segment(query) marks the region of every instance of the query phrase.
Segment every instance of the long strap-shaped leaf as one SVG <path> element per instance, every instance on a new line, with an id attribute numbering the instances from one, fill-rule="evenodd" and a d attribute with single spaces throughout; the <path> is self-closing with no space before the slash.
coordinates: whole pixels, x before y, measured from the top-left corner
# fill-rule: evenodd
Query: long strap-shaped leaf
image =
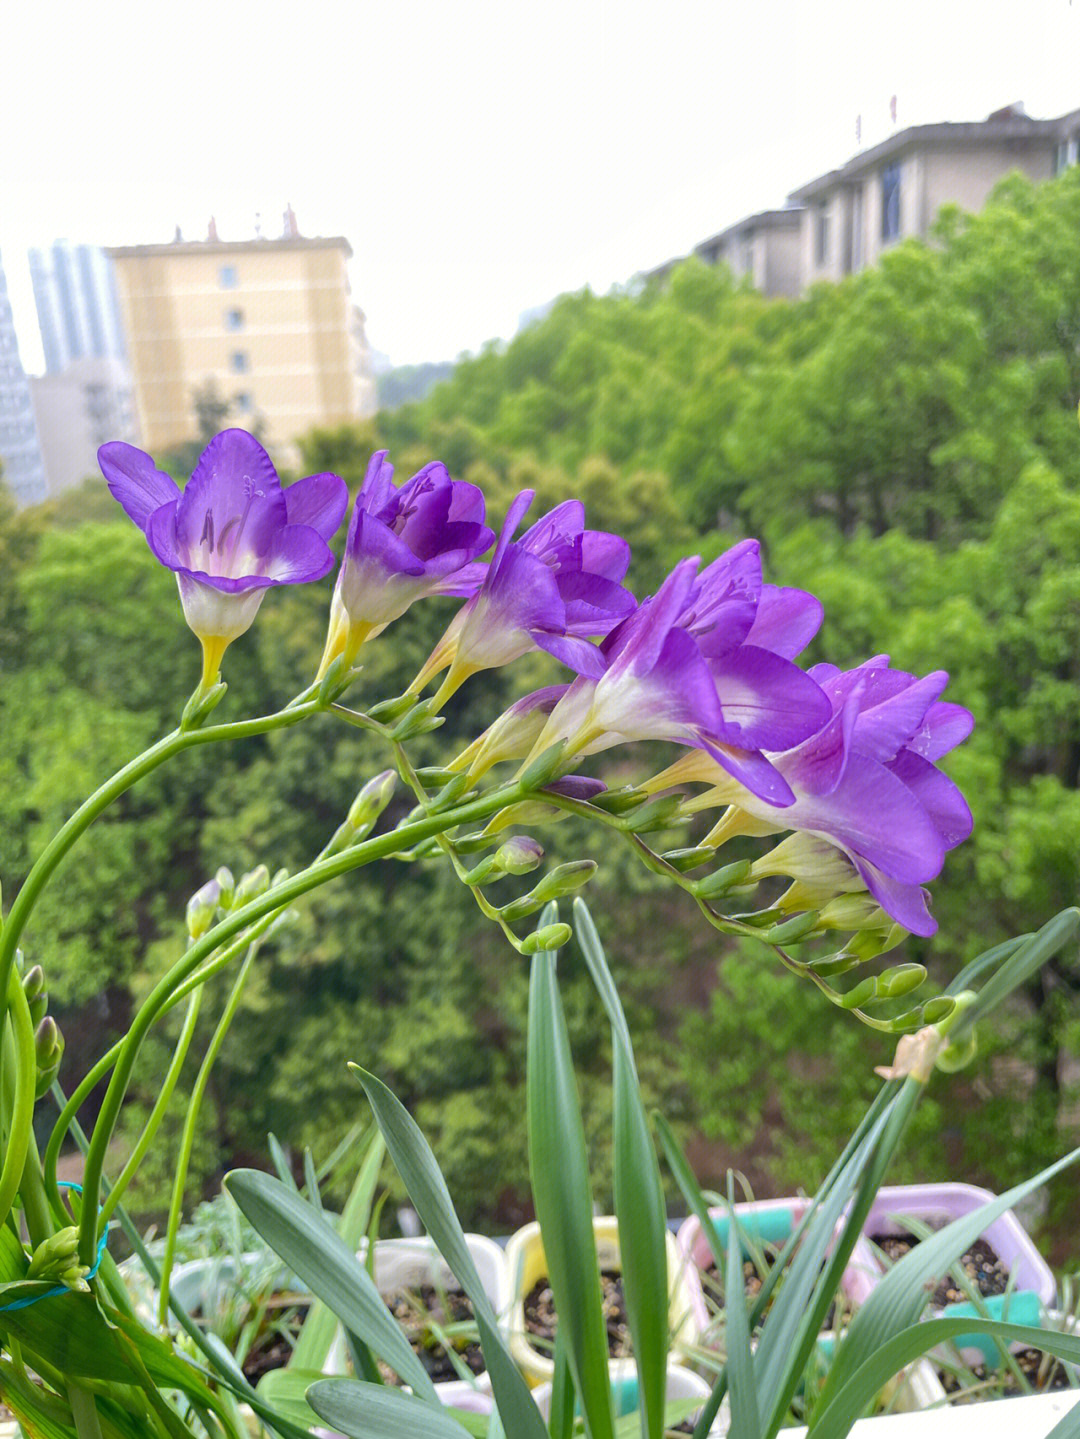
<path id="1" fill-rule="evenodd" d="M 426 1138 L 402 1104 L 380 1080 L 352 1063 L 349 1067 L 364 1088 L 391 1157 L 422 1222 L 442 1256 L 472 1302 L 482 1348 L 498 1409 L 505 1426 L 515 1439 L 546 1439 L 544 1424 L 537 1407 L 499 1332 L 498 1320 L 477 1271 L 444 1178 Z"/>
<path id="2" fill-rule="evenodd" d="M 826 1413 L 831 1402 L 858 1369 L 890 1341 L 895 1334 L 915 1323 L 926 1304 L 926 1283 L 949 1267 L 987 1227 L 1026 1195 L 1080 1159 L 1079 1148 L 1040 1173 L 983 1206 L 959 1218 L 918 1245 L 888 1271 L 853 1318 L 844 1342 L 839 1346 L 808 1431 L 817 1435 L 818 1416 Z"/>
<path id="3" fill-rule="evenodd" d="M 985 1332 L 1008 1342 L 1017 1342 L 1047 1351 L 1072 1362 L 1080 1362 L 1080 1336 L 1029 1326 L 1004 1324 L 996 1320 L 960 1316 L 927 1320 L 904 1328 L 864 1361 L 824 1409 L 819 1411 L 808 1431 L 816 1439 L 845 1439 L 851 1426 L 886 1382 L 904 1366 L 942 1341 L 963 1333 Z"/>
<path id="4" fill-rule="evenodd" d="M 953 1032 L 958 1037 L 984 1017 L 1029 978 L 1056 953 L 1075 937 L 1080 926 L 1080 909 L 1069 908 L 1056 915 L 1037 932 L 1020 943 L 979 991 L 973 1004 L 958 1019 Z"/>
<path id="5" fill-rule="evenodd" d="M 735 1213 L 733 1180 L 729 1173 L 728 1188 L 728 1201 L 730 1216 L 725 1274 L 725 1307 L 727 1363 L 730 1377 L 731 1409 L 730 1439 L 758 1439 L 762 1431 L 747 1312 L 742 1259 L 742 1233 Z"/>
<path id="6" fill-rule="evenodd" d="M 607 1341 L 603 1316 L 585 1138 L 566 1025 L 556 981 L 554 953 L 541 952 L 532 957 L 527 1046 L 527 1101 L 530 1171 L 534 1201 L 559 1322 L 567 1337 L 567 1359 L 591 1439 L 613 1439 L 614 1433 Z M 541 928 L 557 917 L 557 908 L 550 904 L 541 916 Z"/>
<path id="7" fill-rule="evenodd" d="M 372 1280 L 355 1255 L 318 1210 L 278 1179 L 257 1170 L 236 1170 L 226 1176 L 224 1183 L 246 1217 L 267 1244 L 348 1329 L 361 1336 L 418 1394 L 438 1403 L 432 1381 L 385 1305 Z"/>
<path id="8" fill-rule="evenodd" d="M 626 1310 L 638 1373 L 642 1412 L 642 1432 L 646 1439 L 663 1439 L 669 1321 L 666 1208 L 660 1172 L 640 1092 L 628 1026 L 593 920 L 584 901 L 578 898 L 573 905 L 575 935 L 609 1019 L 613 1040 L 614 1136 L 614 1192 Z"/>
<path id="9" fill-rule="evenodd" d="M 332 1379 L 314 1383 L 307 1391 L 306 1400 L 318 1416 L 350 1439 L 463 1439 L 468 1433 L 447 1410 L 437 1403 L 433 1406 L 390 1386 L 369 1384 L 358 1380 Z"/>

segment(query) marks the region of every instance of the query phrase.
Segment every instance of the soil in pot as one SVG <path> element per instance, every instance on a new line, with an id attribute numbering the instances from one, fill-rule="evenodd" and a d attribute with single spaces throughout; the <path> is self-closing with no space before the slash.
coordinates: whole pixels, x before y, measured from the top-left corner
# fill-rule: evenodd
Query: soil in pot
<path id="1" fill-rule="evenodd" d="M 1010 1369 L 988 1370 L 984 1364 L 974 1364 L 965 1374 L 939 1368 L 938 1373 L 951 1404 L 969 1404 L 1002 1397 L 1014 1397 L 1026 1392 Z M 1060 1360 L 1035 1348 L 1028 1348 L 1014 1354 L 1013 1358 L 1033 1391 L 1037 1393 L 1065 1390 L 1072 1386 L 1067 1368 Z"/>
<path id="2" fill-rule="evenodd" d="M 633 1353 L 624 1301 L 622 1275 L 616 1271 L 601 1271 L 602 1308 L 607 1332 L 609 1356 L 614 1359 L 624 1358 Z M 541 1277 L 525 1297 L 523 1302 L 525 1325 L 536 1348 L 549 1357 L 553 1352 L 558 1320 L 549 1280 L 546 1275 Z"/>
<path id="3" fill-rule="evenodd" d="M 714 1261 L 702 1271 L 702 1280 L 707 1300 L 717 1311 L 724 1308 L 724 1293 L 722 1277 Z M 766 1278 L 753 1259 L 744 1256 L 743 1269 L 745 1294 L 750 1306 L 755 1302 Z M 831 1331 L 846 1320 L 846 1313 L 838 1319 L 838 1305 L 835 1299 L 829 1307 L 822 1325 L 822 1332 Z M 774 1263 L 780 1251 L 766 1244 L 762 1249 L 763 1257 L 770 1263 Z M 780 1288 L 779 1283 L 763 1314 L 754 1327 L 753 1333 L 757 1333 Z"/>
<path id="4" fill-rule="evenodd" d="M 452 1382 L 461 1379 L 460 1369 L 449 1356 L 438 1331 L 452 1344 L 456 1359 L 475 1376 L 483 1373 L 486 1367 L 480 1345 L 476 1336 L 474 1309 L 471 1300 L 459 1288 L 445 1289 L 424 1283 L 416 1289 L 401 1289 L 386 1296 L 386 1303 L 434 1383 Z"/>
<path id="5" fill-rule="evenodd" d="M 961 1256 L 959 1262 L 971 1285 L 983 1298 L 1004 1294 L 1008 1287 L 1008 1269 L 987 1240 L 979 1238 L 968 1247 Z M 955 1283 L 950 1274 L 927 1283 L 931 1304 L 938 1307 L 969 1300 L 969 1294 Z M 901 1259 L 920 1242 L 914 1234 L 904 1233 L 899 1235 L 872 1235 L 871 1239 L 893 1263 Z"/>
<path id="6" fill-rule="evenodd" d="M 254 1387 L 266 1372 L 286 1367 L 308 1311 L 308 1304 L 300 1304 L 287 1296 L 276 1296 L 268 1305 L 261 1324 L 241 1365 L 245 1377 Z"/>

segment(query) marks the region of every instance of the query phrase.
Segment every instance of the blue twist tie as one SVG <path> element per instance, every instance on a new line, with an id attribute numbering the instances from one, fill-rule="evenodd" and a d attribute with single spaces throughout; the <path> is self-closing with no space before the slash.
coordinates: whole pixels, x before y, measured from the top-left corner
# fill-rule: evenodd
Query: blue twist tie
<path id="1" fill-rule="evenodd" d="M 58 1285 L 38 1295 L 22 1298 L 0 1307 L 0 1314 L 23 1309 L 48 1298 L 59 1296 L 73 1292 L 67 1285 Z M 88 1281 L 95 1277 L 105 1254 L 110 1224 L 107 1223 L 100 1237 L 95 1262 L 84 1277 Z M 58 1181 L 58 1187 L 75 1191 L 81 1195 L 83 1190 L 80 1184 L 74 1182 Z"/>

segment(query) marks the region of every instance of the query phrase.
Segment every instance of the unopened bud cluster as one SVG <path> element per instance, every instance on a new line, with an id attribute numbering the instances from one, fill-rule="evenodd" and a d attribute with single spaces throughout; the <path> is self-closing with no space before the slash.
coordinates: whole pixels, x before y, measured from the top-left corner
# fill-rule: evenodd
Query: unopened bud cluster
<path id="1" fill-rule="evenodd" d="M 90 1269 L 78 1261 L 78 1246 L 79 1232 L 77 1226 L 68 1226 L 51 1235 L 34 1249 L 25 1277 L 28 1280 L 45 1280 L 61 1284 L 75 1290 L 87 1290 L 86 1278 Z"/>

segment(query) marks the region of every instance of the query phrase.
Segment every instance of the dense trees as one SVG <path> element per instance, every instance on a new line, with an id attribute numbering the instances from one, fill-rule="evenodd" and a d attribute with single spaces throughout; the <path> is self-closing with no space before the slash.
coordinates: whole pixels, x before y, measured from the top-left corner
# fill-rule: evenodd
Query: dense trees
<path id="1" fill-rule="evenodd" d="M 904 668 L 950 670 L 952 695 L 977 712 L 977 733 L 948 765 L 975 808 L 976 836 L 952 856 L 934 894 L 941 934 L 907 948 L 942 974 L 1003 935 L 1034 926 L 1077 896 L 1080 820 L 1080 310 L 1080 171 L 1046 185 L 1009 180 L 979 216 L 943 215 L 936 245 L 901 244 L 874 270 L 794 302 L 768 301 L 697 262 L 679 267 L 666 285 L 566 296 L 515 340 L 465 361 L 421 402 L 381 413 L 372 424 L 309 436 L 305 463 L 359 483 L 371 448 L 384 445 L 406 475 L 434 456 L 485 488 L 497 518 L 517 488 L 535 486 L 544 505 L 578 493 L 595 525 L 622 530 L 635 548 L 631 583 L 648 593 L 674 559 L 693 550 L 709 557 L 747 532 L 762 535 L 770 578 L 817 591 L 828 615 L 811 655 L 848 665 L 884 649 Z M 524 1190 L 521 1082 L 525 972 L 441 867 L 372 870 L 322 892 L 265 955 L 222 1059 L 201 1166 L 262 1151 L 268 1128 L 292 1142 L 327 1141 L 358 1114 L 358 1096 L 342 1065 L 351 1057 L 382 1073 L 429 1128 L 465 1211 L 514 1219 Z M 33 848 L 111 766 L 172 723 L 197 670 L 169 578 L 150 562 L 140 538 L 89 489 L 52 513 L 0 512 L 0 869 L 10 894 Z M 743 1158 L 758 1187 L 813 1182 L 869 1092 L 888 1046 L 828 1012 L 761 956 L 702 932 L 690 908 L 612 852 L 594 894 L 611 955 L 620 967 L 647 1086 L 698 1141 L 706 1169 Z M 118 806 L 93 846 L 77 851 L 29 939 L 68 1025 L 73 1070 L 137 992 L 178 950 L 184 899 L 219 865 L 297 865 L 321 844 L 367 772 L 386 763 L 362 738 L 327 721 L 222 751 L 188 754 Z M 956 1167 L 1004 1186 L 1072 1139 L 1080 974 L 1068 958 L 986 1039 L 980 1065 L 946 1089 L 909 1146 L 909 1169 L 933 1178 Z M 270 597 L 253 632 L 229 652 L 229 707 L 237 714 L 283 701 L 309 678 L 325 625 L 326 586 Z M 370 689 L 389 694 L 409 681 L 451 610 L 432 601 L 371 650 Z M 497 674 L 463 690 L 430 753 L 464 742 L 511 698 L 510 680 Z M 568 954 L 562 964 L 584 1068 L 602 1066 L 592 993 Z M 555 678 L 555 664 L 539 656 L 514 674 L 518 687 Z M 570 823 L 551 837 L 561 859 L 588 852 Z"/>

